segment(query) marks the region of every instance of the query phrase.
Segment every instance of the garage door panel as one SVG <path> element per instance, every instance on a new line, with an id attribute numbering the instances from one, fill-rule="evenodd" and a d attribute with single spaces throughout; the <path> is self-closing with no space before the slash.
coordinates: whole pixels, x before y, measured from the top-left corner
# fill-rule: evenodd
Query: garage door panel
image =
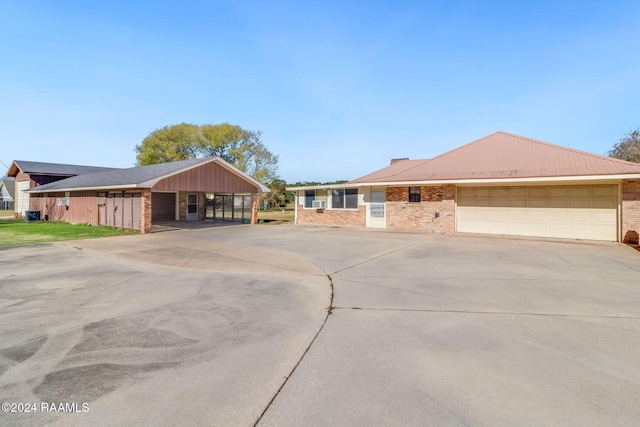
<path id="1" fill-rule="evenodd" d="M 471 188 L 459 188 L 457 193 L 459 198 L 463 198 L 468 197 L 472 198 L 475 197 L 475 193 L 473 189 Z"/>
<path id="2" fill-rule="evenodd" d="M 613 186 L 599 186 L 597 187 L 593 187 L 593 195 L 596 196 L 614 196 L 616 195 L 615 190 L 617 189 Z"/>
<path id="3" fill-rule="evenodd" d="M 466 195 L 458 205 L 457 218 L 457 231 L 467 232 L 547 237 L 589 239 L 615 241 L 617 230 L 617 185 L 602 185 L 600 186 L 571 186 L 479 188 L 468 187 L 459 189 L 457 193 Z"/>
<path id="4" fill-rule="evenodd" d="M 509 189 L 509 196 L 512 197 L 522 198 L 526 198 L 527 194 L 527 189 L 524 187 L 514 187 Z"/>
<path id="5" fill-rule="evenodd" d="M 535 198 L 531 198 L 527 199 L 526 204 L 527 202 L 527 207 L 538 208 L 543 208 L 547 207 L 548 202 L 546 198 L 542 198 L 536 197 Z"/>
<path id="6" fill-rule="evenodd" d="M 568 188 L 566 187 L 545 187 L 549 197 L 561 197 L 563 198 L 568 196 L 569 195 Z"/>
<path id="7" fill-rule="evenodd" d="M 572 197 L 580 196 L 587 197 L 591 195 L 592 187 L 570 187 L 569 190 L 569 196 Z"/>
<path id="8" fill-rule="evenodd" d="M 590 204 L 590 199 L 586 198 L 570 198 L 569 201 L 569 208 L 587 209 L 591 207 Z"/>

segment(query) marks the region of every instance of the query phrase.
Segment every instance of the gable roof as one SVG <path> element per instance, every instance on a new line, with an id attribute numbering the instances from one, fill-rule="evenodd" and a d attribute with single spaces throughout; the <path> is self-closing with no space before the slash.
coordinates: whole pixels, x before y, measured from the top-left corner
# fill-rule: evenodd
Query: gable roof
<path id="1" fill-rule="evenodd" d="M 7 192 L 11 198 L 15 198 L 15 182 L 14 180 L 10 180 L 4 179 L 5 180 L 1 180 L 0 186 L 1 188 L 5 188 Z"/>
<path id="2" fill-rule="evenodd" d="M 106 189 L 129 188 L 151 188 L 159 181 L 170 176 L 180 173 L 211 162 L 217 162 L 223 167 L 255 185 L 259 191 L 270 191 L 264 186 L 219 157 L 207 157 L 194 159 L 121 169 L 79 175 L 30 189 L 28 192 L 36 192 L 40 193 L 66 191 Z"/>
<path id="3" fill-rule="evenodd" d="M 416 160 L 404 160 L 349 182 L 349 184 L 409 182 L 420 181 L 446 181 L 465 180 L 539 178 L 593 176 L 607 176 L 631 174 L 636 175 L 640 174 L 640 164 L 621 160 L 564 147 L 500 131 L 430 159 Z"/>
<path id="4" fill-rule="evenodd" d="M 82 174 L 100 172 L 105 171 L 116 170 L 116 168 L 90 166 L 52 163 L 15 160 L 10 167 L 7 176 L 16 176 L 20 168 L 24 173 L 33 174 L 64 176 L 74 176 Z"/>

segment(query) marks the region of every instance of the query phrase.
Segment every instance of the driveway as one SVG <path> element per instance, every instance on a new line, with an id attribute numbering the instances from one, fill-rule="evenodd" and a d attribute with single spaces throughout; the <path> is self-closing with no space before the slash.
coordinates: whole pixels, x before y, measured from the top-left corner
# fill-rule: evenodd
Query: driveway
<path id="1" fill-rule="evenodd" d="M 240 226 L 2 249 L 0 336 L 3 369 L 0 384 L 3 401 L 74 401 L 91 403 L 89 412 L 73 414 L 0 414 L 6 420 L 39 423 L 53 421 L 68 424 L 219 425 L 327 425 L 638 425 L 640 414 L 640 252 L 618 244 L 553 241 L 476 236 L 442 236 L 378 231 L 280 226 Z M 332 313 L 326 317 L 333 287 Z"/>

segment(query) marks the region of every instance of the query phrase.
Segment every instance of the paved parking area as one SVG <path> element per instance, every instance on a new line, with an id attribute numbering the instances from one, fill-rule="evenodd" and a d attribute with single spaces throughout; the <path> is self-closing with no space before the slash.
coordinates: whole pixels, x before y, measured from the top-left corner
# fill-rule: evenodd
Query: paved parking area
<path id="1" fill-rule="evenodd" d="M 34 246 L 0 250 L 3 269 L 0 275 L 0 395 L 3 400 L 89 401 L 89 413 L 67 414 L 0 414 L 4 419 L 29 423 L 178 425 L 359 425 L 638 425 L 640 414 L 640 253 L 622 245 L 473 236 L 436 236 L 411 233 L 284 226 L 237 226 Z"/>

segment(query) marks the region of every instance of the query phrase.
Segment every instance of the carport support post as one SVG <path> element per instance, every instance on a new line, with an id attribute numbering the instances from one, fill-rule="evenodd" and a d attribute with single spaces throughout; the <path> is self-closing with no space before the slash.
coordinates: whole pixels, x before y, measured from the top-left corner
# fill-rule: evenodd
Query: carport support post
<path id="1" fill-rule="evenodd" d="M 252 203 L 251 220 L 251 224 L 257 224 L 258 222 L 258 194 L 256 193 L 252 193 Z"/>
<path id="2" fill-rule="evenodd" d="M 142 189 L 141 206 L 141 217 L 140 232 L 144 234 L 145 233 L 149 233 L 151 230 L 151 219 L 152 215 L 151 202 L 151 189 Z"/>

